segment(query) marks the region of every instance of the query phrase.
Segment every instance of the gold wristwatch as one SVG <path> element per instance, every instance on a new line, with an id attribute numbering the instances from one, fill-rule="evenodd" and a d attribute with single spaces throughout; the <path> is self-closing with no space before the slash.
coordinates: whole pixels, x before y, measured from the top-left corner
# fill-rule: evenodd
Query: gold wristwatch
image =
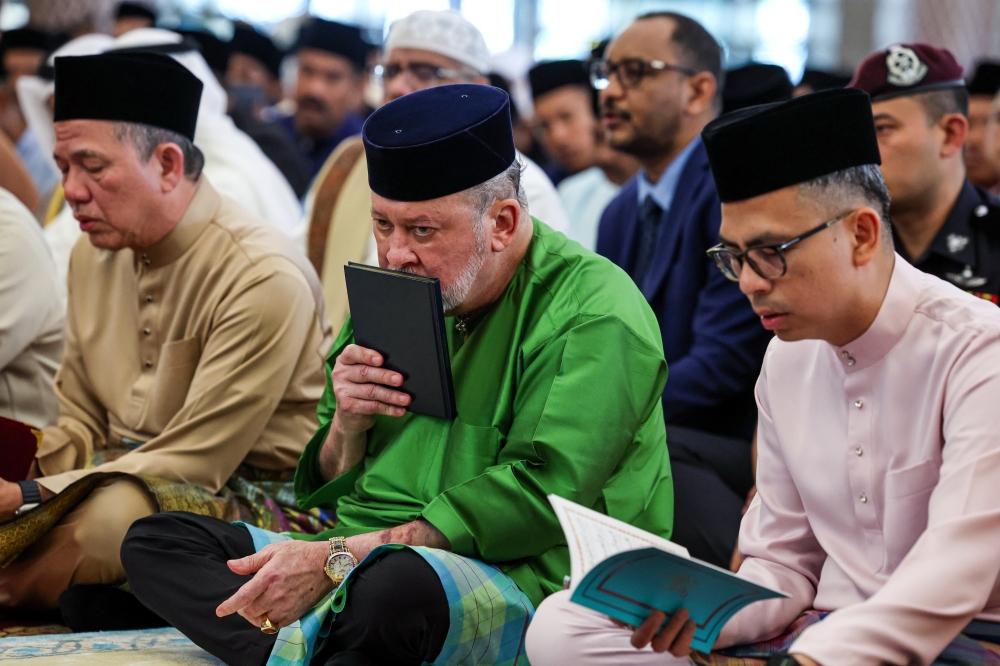
<path id="1" fill-rule="evenodd" d="M 327 575 L 334 583 L 338 587 L 352 570 L 357 566 L 358 562 L 356 558 L 348 548 L 344 537 L 334 537 L 329 540 L 329 554 L 324 567 L 324 570 Z"/>

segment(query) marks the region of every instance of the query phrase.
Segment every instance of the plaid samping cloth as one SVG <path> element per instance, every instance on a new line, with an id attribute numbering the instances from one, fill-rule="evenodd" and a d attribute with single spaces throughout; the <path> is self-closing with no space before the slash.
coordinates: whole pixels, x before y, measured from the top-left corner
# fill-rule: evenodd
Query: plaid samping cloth
<path id="1" fill-rule="evenodd" d="M 725 649 L 722 653 L 714 653 L 710 655 L 695 653 L 691 658 L 691 662 L 699 666 L 764 666 L 768 657 L 787 652 L 795 640 L 809 627 L 819 622 L 829 614 L 825 612 L 808 611 L 789 626 L 785 633 L 773 639 L 759 643 Z M 975 638 L 995 643 L 1000 636 L 1000 624 L 973 621 L 945 650 L 931 666 L 1000 666 L 1000 656 L 978 643 Z"/>
<path id="2" fill-rule="evenodd" d="M 433 666 L 529 666 L 524 651 L 524 636 L 534 608 L 512 580 L 498 569 L 482 562 L 437 549 L 409 547 L 424 558 L 439 575 L 448 600 L 451 624 L 443 647 Z M 281 630 L 266 666 L 305 666 L 328 632 L 337 612 L 343 609 L 350 587 L 350 576 L 337 591 L 325 598 L 298 621 Z M 289 537 L 244 524 L 253 537 L 255 549 L 259 551 L 268 544 L 285 540 Z M 374 549 L 359 565 L 358 570 L 390 551 L 409 546 L 389 545 Z"/>

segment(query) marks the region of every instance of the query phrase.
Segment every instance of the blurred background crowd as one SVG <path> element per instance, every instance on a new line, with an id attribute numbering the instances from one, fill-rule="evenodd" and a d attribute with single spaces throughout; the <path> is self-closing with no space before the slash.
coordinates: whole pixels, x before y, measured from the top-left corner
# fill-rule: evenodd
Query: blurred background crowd
<path id="1" fill-rule="evenodd" d="M 596 157 L 572 154 L 577 148 L 559 140 L 558 129 L 536 114 L 529 71 L 537 62 L 568 59 L 588 61 L 599 56 L 606 41 L 636 16 L 654 10 L 675 10 L 696 19 L 725 45 L 729 71 L 748 63 L 772 64 L 778 67 L 729 77 L 727 109 L 818 89 L 844 85 L 859 62 L 872 51 L 897 42 L 927 42 L 951 49 L 972 79 L 978 61 L 1000 51 L 1000 3 L 992 0 L 254 0 L 5 0 L 0 7 L 3 80 L 0 84 L 0 128 L 29 172 L 38 198 L 25 191 L 20 197 L 46 223 L 59 209 L 57 177 L 43 132 L 31 130 L 33 115 L 41 115 L 45 95 L 18 102 L 18 78 L 36 74 L 50 52 L 88 32 L 119 36 L 133 29 L 154 26 L 180 32 L 194 41 L 228 95 L 223 103 L 236 126 L 252 138 L 282 172 L 300 202 L 327 155 L 343 137 L 358 133 L 357 123 L 383 102 L 382 46 L 391 24 L 419 9 L 456 9 L 486 37 L 492 83 L 508 89 L 515 104 L 518 148 L 540 165 L 557 185 L 564 176 L 594 165 Z M 315 123 L 317 135 L 325 135 L 315 146 L 290 146 L 276 127 L 296 114 L 296 85 L 302 74 L 298 56 L 303 25 L 312 16 L 356 28 L 362 45 L 355 58 L 362 74 L 355 88 L 330 91 L 328 108 L 317 107 Z M 1000 74 L 975 81 L 967 154 L 971 179 L 987 188 L 996 186 L 1000 170 L 992 165 L 992 150 L 984 147 L 990 100 L 1000 82 Z M 604 159 L 604 171 L 612 182 L 624 182 L 637 168 L 633 163 Z M 287 125 L 294 143 L 303 130 L 300 116 L 297 128 Z M 346 107 L 354 107 L 358 122 L 345 122 Z M 356 38 L 347 34 L 322 36 L 340 42 Z M 565 73 L 556 73 L 550 85 L 565 84 Z M 265 201 L 256 210 L 274 220 Z M 83 51 L 105 48 L 91 45 Z"/>

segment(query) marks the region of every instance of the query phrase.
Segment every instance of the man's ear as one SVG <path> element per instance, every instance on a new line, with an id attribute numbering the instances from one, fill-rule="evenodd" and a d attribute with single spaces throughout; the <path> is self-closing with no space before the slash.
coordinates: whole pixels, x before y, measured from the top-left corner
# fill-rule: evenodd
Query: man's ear
<path id="1" fill-rule="evenodd" d="M 152 160 L 159 165 L 159 174 L 161 182 L 161 189 L 163 193 L 169 193 L 178 186 L 184 177 L 184 157 L 181 148 L 175 143 L 166 142 L 156 147 Z"/>
<path id="2" fill-rule="evenodd" d="M 960 151 L 965 143 L 968 131 L 968 120 L 963 114 L 955 113 L 944 114 L 938 122 L 938 127 L 941 131 L 944 139 L 941 149 L 941 157 L 951 157 Z"/>
<path id="3" fill-rule="evenodd" d="M 500 252 L 507 248 L 514 239 L 519 228 L 523 221 L 523 211 L 516 199 L 503 199 L 495 202 L 489 214 L 495 221 L 492 233 L 488 240 L 493 251 Z"/>
<path id="4" fill-rule="evenodd" d="M 866 266 L 881 249 L 882 233 L 882 222 L 878 214 L 871 207 L 863 207 L 845 220 L 847 230 L 851 235 L 854 242 L 853 255 L 855 267 Z"/>
<path id="5" fill-rule="evenodd" d="M 718 86 L 715 78 L 710 72 L 700 72 L 687 79 L 688 98 L 686 110 L 689 115 L 696 116 L 701 114 L 707 110 L 713 105 Z"/>

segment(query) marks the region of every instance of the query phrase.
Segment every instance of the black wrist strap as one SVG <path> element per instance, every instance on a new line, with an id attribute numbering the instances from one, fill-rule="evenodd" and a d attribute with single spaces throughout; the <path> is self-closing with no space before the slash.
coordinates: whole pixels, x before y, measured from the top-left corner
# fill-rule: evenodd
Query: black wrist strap
<path id="1" fill-rule="evenodd" d="M 23 505 L 34 504 L 40 504 L 42 500 L 40 489 L 38 483 L 33 480 L 26 480 L 17 482 L 21 489 L 23 497 Z"/>

